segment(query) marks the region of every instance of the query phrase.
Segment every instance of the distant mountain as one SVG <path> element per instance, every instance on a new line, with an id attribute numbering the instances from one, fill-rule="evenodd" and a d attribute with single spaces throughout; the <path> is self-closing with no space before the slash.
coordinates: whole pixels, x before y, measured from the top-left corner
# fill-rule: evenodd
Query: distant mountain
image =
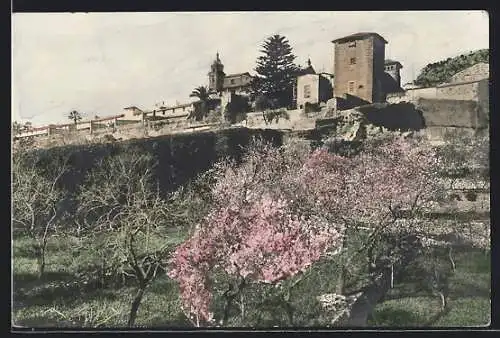
<path id="1" fill-rule="evenodd" d="M 421 86 L 428 87 L 437 85 L 441 83 L 449 82 L 451 77 L 457 73 L 478 63 L 489 63 L 489 49 L 482 49 L 473 52 L 444 60 L 434 63 L 429 64 L 423 68 L 420 74 L 414 82 L 414 84 Z"/>

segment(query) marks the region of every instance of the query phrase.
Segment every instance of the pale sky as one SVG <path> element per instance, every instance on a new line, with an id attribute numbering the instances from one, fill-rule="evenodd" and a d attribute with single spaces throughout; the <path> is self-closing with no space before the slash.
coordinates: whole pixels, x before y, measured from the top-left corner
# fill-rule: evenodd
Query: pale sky
<path id="1" fill-rule="evenodd" d="M 209 68 L 218 50 L 226 74 L 248 71 L 253 74 L 260 47 L 265 38 L 277 33 L 287 37 L 297 58 L 296 63 L 304 65 L 309 56 L 316 71 L 333 72 L 333 39 L 358 32 L 377 32 L 387 40 L 386 57 L 400 61 L 403 65 L 402 83 L 412 81 L 426 64 L 481 48 L 489 48 L 489 19 L 486 11 L 441 11 L 365 12 L 264 12 L 142 13 L 14 13 L 12 23 L 13 56 L 12 81 L 12 120 L 32 121 L 34 125 L 67 122 L 68 112 L 74 109 L 86 113 L 92 117 L 97 114 L 102 117 L 120 113 L 123 107 L 134 105 L 144 109 L 152 109 L 155 103 L 163 101 L 168 105 L 190 101 L 189 95 L 193 88 L 207 84 Z"/>

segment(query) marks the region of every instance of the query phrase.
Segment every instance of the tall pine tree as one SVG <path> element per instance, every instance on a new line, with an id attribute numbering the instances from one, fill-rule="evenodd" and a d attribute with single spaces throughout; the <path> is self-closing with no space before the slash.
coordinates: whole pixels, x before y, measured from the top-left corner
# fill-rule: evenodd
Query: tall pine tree
<path id="1" fill-rule="evenodd" d="M 257 76 L 255 76 L 252 85 L 254 98 L 263 97 L 269 102 L 272 108 L 291 106 L 293 101 L 293 88 L 299 67 L 294 64 L 295 56 L 292 52 L 292 48 L 289 43 L 286 37 L 276 34 L 266 39 L 260 51 L 263 55 L 259 56 L 257 60 L 257 65 L 255 69 Z"/>

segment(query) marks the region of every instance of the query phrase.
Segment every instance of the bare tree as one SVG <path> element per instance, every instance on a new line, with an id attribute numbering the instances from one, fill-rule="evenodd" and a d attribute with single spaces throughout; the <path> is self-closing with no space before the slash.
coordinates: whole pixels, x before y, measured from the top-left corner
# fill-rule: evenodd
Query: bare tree
<path id="1" fill-rule="evenodd" d="M 48 240 L 55 231 L 56 222 L 58 221 L 62 213 L 61 201 L 63 196 L 61 191 L 57 188 L 57 184 L 66 170 L 66 164 L 65 162 L 54 172 L 44 175 L 33 160 L 28 160 L 24 153 L 21 149 L 13 155 L 12 179 L 12 219 L 14 232 L 27 236 L 34 241 L 34 251 L 37 258 L 38 268 L 38 277 L 41 278 L 44 273 L 46 262 L 45 260 Z"/>
<path id="2" fill-rule="evenodd" d="M 162 261 L 169 246 L 168 239 L 168 228 L 171 224 L 172 214 L 169 209 L 169 204 L 161 198 L 157 187 L 154 183 L 152 173 L 153 165 L 151 156 L 135 151 L 127 151 L 113 157 L 104 159 L 88 177 L 87 182 L 80 191 L 78 199 L 79 205 L 78 213 L 82 219 L 84 231 L 89 234 L 92 243 L 100 243 L 98 249 L 104 257 L 97 258 L 106 261 L 112 273 L 135 278 L 137 289 L 130 310 L 128 321 L 128 326 L 134 326 L 141 301 L 147 288 L 155 278 L 164 265 Z"/>

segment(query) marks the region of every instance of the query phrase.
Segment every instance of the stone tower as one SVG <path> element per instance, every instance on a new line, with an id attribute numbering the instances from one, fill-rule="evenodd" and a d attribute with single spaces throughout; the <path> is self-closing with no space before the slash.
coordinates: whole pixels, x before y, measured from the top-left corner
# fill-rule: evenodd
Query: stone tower
<path id="1" fill-rule="evenodd" d="M 383 89 L 382 81 L 384 74 L 385 46 L 387 42 L 383 37 L 376 33 L 370 32 L 357 33 L 331 41 L 335 44 L 334 85 L 334 97 L 340 97 L 347 98 L 351 96 L 370 103 L 383 101 L 385 96 Z"/>
<path id="2" fill-rule="evenodd" d="M 216 58 L 214 61 L 211 66 L 211 70 L 208 74 L 209 78 L 209 90 L 212 92 L 218 92 L 222 91 L 225 73 L 223 71 L 224 67 L 219 57 L 219 53 L 217 51 Z"/>
<path id="3" fill-rule="evenodd" d="M 402 86 L 401 85 L 400 69 L 403 68 L 400 62 L 392 60 L 385 60 L 384 71 L 390 75 L 394 80 L 398 87 Z"/>

